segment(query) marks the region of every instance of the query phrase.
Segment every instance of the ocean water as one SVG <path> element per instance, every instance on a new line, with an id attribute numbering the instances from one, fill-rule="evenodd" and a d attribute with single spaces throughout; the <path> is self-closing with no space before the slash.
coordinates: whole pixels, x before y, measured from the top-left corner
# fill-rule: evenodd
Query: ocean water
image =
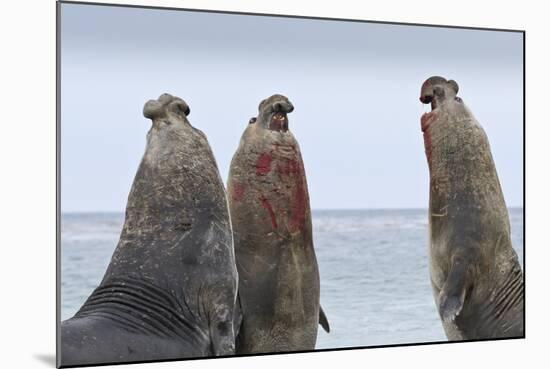
<path id="1" fill-rule="evenodd" d="M 325 210 L 313 211 L 313 233 L 321 280 L 321 304 L 332 326 L 329 335 L 319 328 L 317 348 L 330 348 L 441 341 L 446 340 L 435 306 L 429 279 L 427 249 L 428 224 L 427 209 L 409 210 Z M 61 315 L 63 320 L 71 317 L 101 280 L 118 241 L 124 218 L 123 213 L 64 213 L 61 219 Z M 523 210 L 519 208 L 509 209 L 513 244 L 523 266 Z"/>

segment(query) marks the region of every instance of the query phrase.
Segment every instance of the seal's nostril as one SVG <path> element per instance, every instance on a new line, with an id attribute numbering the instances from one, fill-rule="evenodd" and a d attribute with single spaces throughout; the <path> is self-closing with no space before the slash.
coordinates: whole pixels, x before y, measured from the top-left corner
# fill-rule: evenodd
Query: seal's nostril
<path id="1" fill-rule="evenodd" d="M 272 105 L 272 107 L 274 112 L 291 113 L 294 109 L 293 105 L 289 102 L 277 102 Z"/>
<path id="2" fill-rule="evenodd" d="M 160 103 L 164 105 L 164 104 L 168 104 L 170 102 L 174 100 L 174 97 L 171 95 L 167 93 L 163 93 L 163 94 L 159 96 L 158 101 Z"/>

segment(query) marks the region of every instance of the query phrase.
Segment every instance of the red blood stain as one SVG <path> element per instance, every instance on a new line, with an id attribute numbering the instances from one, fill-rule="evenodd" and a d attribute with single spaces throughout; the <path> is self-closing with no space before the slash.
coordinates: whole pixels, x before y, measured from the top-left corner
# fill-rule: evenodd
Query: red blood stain
<path id="1" fill-rule="evenodd" d="M 232 195 L 233 200 L 238 202 L 242 200 L 244 196 L 245 190 L 245 185 L 235 181 L 233 182 Z"/>
<path id="2" fill-rule="evenodd" d="M 258 158 L 256 162 L 256 175 L 264 175 L 268 174 L 271 170 L 271 166 L 272 158 L 271 154 L 267 153 L 262 153 Z"/>
<path id="3" fill-rule="evenodd" d="M 263 197 L 259 198 L 261 204 L 267 211 L 270 217 L 271 224 L 273 229 L 277 229 L 277 225 L 276 216 L 274 211 L 271 205 L 267 199 Z"/>
<path id="4" fill-rule="evenodd" d="M 426 113 L 422 115 L 421 120 L 421 128 L 423 132 L 425 151 L 427 159 L 429 166 L 431 166 L 431 159 L 432 147 L 431 136 L 428 129 L 431 123 L 435 120 L 436 116 L 435 112 L 429 112 L 431 113 Z"/>
<path id="5" fill-rule="evenodd" d="M 434 120 L 436 117 L 436 113 L 434 112 L 430 112 L 428 113 L 424 113 L 421 117 L 421 129 L 423 132 L 427 130 L 430 125 Z"/>

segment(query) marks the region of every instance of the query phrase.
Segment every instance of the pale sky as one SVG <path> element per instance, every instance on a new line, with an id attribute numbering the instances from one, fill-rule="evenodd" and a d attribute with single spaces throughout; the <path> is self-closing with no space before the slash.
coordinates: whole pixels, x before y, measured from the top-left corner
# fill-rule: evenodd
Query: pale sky
<path id="1" fill-rule="evenodd" d="M 312 209 L 378 208 L 424 208 L 428 206 L 428 173 L 419 121 L 421 114 L 429 109 L 418 101 L 421 83 L 428 77 L 437 75 L 456 80 L 460 87 L 459 94 L 487 132 L 506 201 L 508 206 L 523 206 L 523 35 L 519 33 L 333 21 L 80 5 L 63 3 L 61 14 L 61 201 L 62 211 L 124 211 L 129 190 L 145 148 L 145 137 L 151 122 L 142 116 L 143 103 L 165 92 L 181 97 L 190 105 L 189 122 L 206 133 L 225 183 L 231 158 L 250 117 L 256 116 L 259 101 L 275 93 L 287 95 L 296 108 L 289 116 L 289 125 L 300 145 L 307 175 Z"/>

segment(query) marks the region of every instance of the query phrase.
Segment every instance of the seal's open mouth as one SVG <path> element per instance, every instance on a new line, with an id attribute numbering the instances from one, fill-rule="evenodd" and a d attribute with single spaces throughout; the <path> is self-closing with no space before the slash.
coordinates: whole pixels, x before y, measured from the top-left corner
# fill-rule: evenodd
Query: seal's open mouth
<path id="1" fill-rule="evenodd" d="M 287 114 L 283 112 L 277 112 L 273 114 L 269 123 L 269 129 L 272 130 L 277 131 L 281 131 L 285 132 L 288 131 L 288 123 Z"/>
<path id="2" fill-rule="evenodd" d="M 431 95 L 425 95 L 420 97 L 420 101 L 424 104 L 428 104 L 428 103 L 432 102 L 433 96 Z"/>
<path id="3" fill-rule="evenodd" d="M 427 94 L 420 97 L 420 101 L 424 104 L 431 104 L 431 109 L 432 111 L 437 108 L 437 104 L 436 101 L 431 94 Z"/>
<path id="4" fill-rule="evenodd" d="M 436 100 L 434 99 L 432 94 L 425 94 L 420 96 L 420 101 L 424 104 L 431 104 L 431 111 L 423 114 L 421 117 L 421 126 L 422 132 L 424 132 L 429 128 L 427 127 L 431 124 L 435 117 L 435 114 L 434 109 L 436 109 Z"/>
<path id="5" fill-rule="evenodd" d="M 420 95 L 420 101 L 424 104 L 431 104 L 431 112 L 423 114 L 421 118 L 421 127 L 423 132 L 425 132 L 435 119 L 436 115 L 439 114 L 438 108 L 441 103 L 445 101 L 449 101 L 454 98 L 455 101 L 462 102 L 462 100 L 456 96 L 459 90 L 458 84 L 453 80 L 448 80 L 439 76 L 432 76 L 425 81 L 422 85 Z"/>

